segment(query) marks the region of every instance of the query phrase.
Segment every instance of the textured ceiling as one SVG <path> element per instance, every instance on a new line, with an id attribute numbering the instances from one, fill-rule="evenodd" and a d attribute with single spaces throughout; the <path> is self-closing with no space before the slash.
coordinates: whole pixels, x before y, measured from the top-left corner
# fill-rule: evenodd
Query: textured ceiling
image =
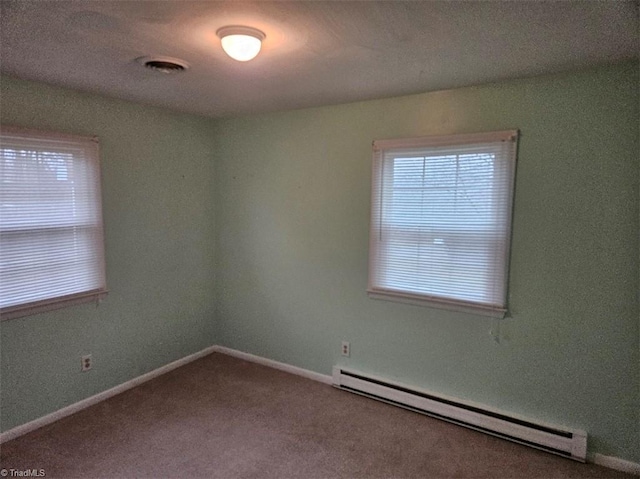
<path id="1" fill-rule="evenodd" d="M 638 58 L 638 2 L 617 1 L 511 2 L 363 1 L 282 1 L 93 1 L 0 0 L 0 65 L 3 74 L 214 117 L 326 105 L 442 89 L 567 70 Z M 238 63 L 224 55 L 214 31 L 232 23 L 260 28 L 267 36 L 259 56 L 249 63 Z M 192 66 L 186 73 L 166 75 L 143 68 L 135 59 L 149 54 L 181 58 Z"/>

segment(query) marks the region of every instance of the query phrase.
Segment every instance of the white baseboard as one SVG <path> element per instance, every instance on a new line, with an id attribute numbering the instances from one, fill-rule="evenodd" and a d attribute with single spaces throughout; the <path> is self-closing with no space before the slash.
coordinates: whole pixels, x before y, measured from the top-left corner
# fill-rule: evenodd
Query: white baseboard
<path id="1" fill-rule="evenodd" d="M 65 407 L 54 412 L 37 419 L 11 429 L 0 434 L 0 444 L 23 435 L 94 405 L 116 395 L 193 361 L 210 354 L 215 351 L 216 346 L 211 346 L 200 351 L 165 365 L 112 388 Z"/>
<path id="2" fill-rule="evenodd" d="M 640 475 L 640 463 L 637 463 L 619 458 L 616 457 L 603 455 L 604 454 L 594 453 L 592 463 L 620 471 L 637 475 Z"/>
<path id="3" fill-rule="evenodd" d="M 149 372 L 112 388 L 68 406 L 40 418 L 14 428 L 0 434 L 0 444 L 23 435 L 75 413 L 80 411 L 177 368 L 215 352 L 228 355 L 317 381 L 329 385 L 333 384 L 332 376 L 322 374 L 284 363 L 229 348 L 222 346 L 214 345 Z M 596 453 L 589 456 L 589 462 L 609 468 L 633 474 L 640 475 L 640 464 L 634 462 L 611 456 Z"/>
<path id="4" fill-rule="evenodd" d="M 332 376 L 325 375 L 287 364 L 222 346 L 214 346 L 213 351 L 231 356 L 277 369 L 330 385 L 334 384 Z M 612 456 L 607 456 L 597 453 L 589 456 L 587 461 L 599 465 L 612 469 L 634 474 L 640 474 L 640 464 L 636 463 Z"/>
<path id="5" fill-rule="evenodd" d="M 213 346 L 214 351 L 241 359 L 256 363 L 287 372 L 296 375 L 330 385 L 332 384 L 332 376 L 322 374 L 273 360 L 236 350 L 222 346 Z"/>

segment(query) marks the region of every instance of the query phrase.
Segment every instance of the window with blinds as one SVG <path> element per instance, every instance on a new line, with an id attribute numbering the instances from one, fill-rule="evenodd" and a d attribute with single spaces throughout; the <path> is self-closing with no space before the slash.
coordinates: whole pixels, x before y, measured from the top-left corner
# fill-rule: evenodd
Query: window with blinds
<path id="1" fill-rule="evenodd" d="M 81 302 L 99 300 L 106 294 L 98 142 L 96 138 L 80 137 L 3 126 L 0 132 L 0 318 L 7 319 L 32 314 Z"/>
<path id="2" fill-rule="evenodd" d="M 370 236 L 369 297 L 400 301 L 503 317 L 507 309 L 507 288 L 512 208 L 518 132 L 514 130 L 489 133 L 375 141 L 373 145 L 372 209 Z"/>

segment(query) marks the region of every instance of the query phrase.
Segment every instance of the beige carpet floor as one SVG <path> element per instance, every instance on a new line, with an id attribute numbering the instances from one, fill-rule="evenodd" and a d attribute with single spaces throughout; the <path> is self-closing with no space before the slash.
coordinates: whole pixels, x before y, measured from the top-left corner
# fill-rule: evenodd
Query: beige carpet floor
<path id="1" fill-rule="evenodd" d="M 42 469 L 48 478 L 336 478 L 628 478 L 633 476 L 590 464 L 582 464 L 336 389 L 332 387 L 273 369 L 214 353 L 83 411 L 2 445 L 0 455 L 2 468 L 15 470 Z"/>

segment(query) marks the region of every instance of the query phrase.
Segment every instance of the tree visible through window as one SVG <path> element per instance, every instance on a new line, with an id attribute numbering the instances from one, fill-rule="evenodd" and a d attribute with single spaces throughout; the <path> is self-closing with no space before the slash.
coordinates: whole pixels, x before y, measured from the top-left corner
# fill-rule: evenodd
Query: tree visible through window
<path id="1" fill-rule="evenodd" d="M 103 246 L 99 164 L 97 139 L 3 127 L 0 136 L 0 313 L 3 319 L 30 314 L 79 302 L 96 300 L 106 293 Z"/>
<path id="2" fill-rule="evenodd" d="M 509 249 L 511 209 L 517 133 L 511 131 L 486 134 L 379 141 L 374 142 L 373 194 L 370 248 L 370 267 L 369 292 L 373 297 L 409 301 L 438 306 L 456 307 L 499 316 L 506 311 L 506 286 Z"/>

